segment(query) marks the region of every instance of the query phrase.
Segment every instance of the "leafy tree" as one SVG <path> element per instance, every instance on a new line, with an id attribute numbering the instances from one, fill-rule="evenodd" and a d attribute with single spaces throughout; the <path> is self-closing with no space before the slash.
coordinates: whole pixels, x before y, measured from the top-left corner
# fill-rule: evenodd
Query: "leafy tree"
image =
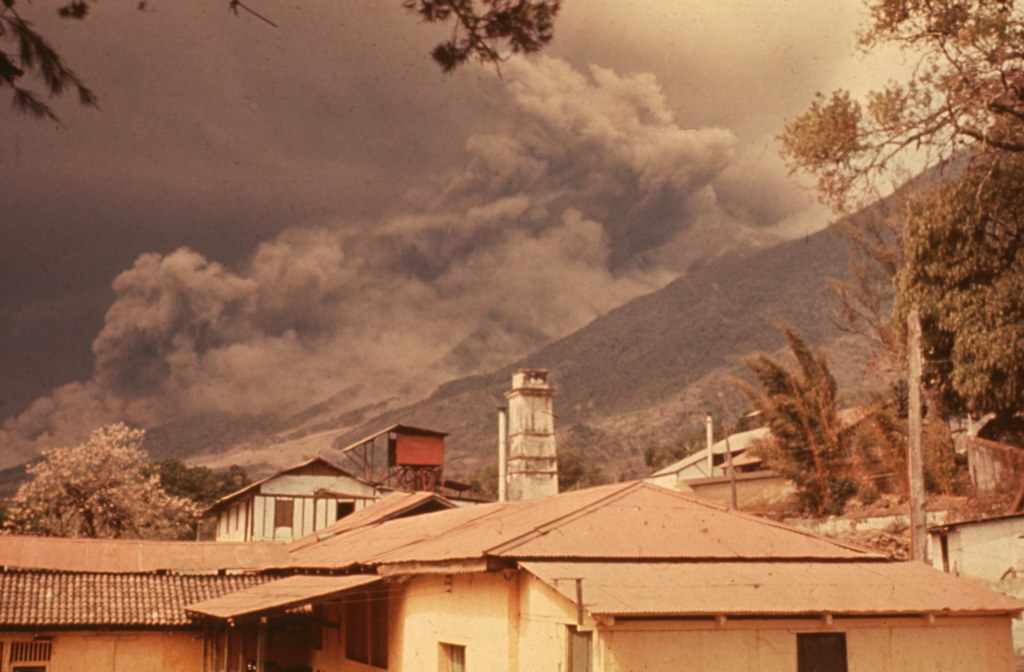
<path id="1" fill-rule="evenodd" d="M 182 526 L 188 526 L 197 516 L 196 506 L 186 499 L 169 495 L 162 489 L 156 476 L 145 476 L 143 472 L 146 454 L 142 447 L 145 431 L 129 428 L 121 422 L 95 430 L 87 442 L 78 446 L 44 451 L 42 460 L 27 468 L 33 479 L 20 487 L 12 502 L 8 528 L 19 533 L 56 536 L 122 538 L 160 538 L 177 536 Z"/>
<path id="2" fill-rule="evenodd" d="M 560 492 L 608 483 L 609 479 L 595 460 L 589 453 L 572 448 L 558 451 L 558 484 Z"/>
<path id="3" fill-rule="evenodd" d="M 667 445 L 665 444 L 653 444 L 646 447 L 643 452 L 643 457 L 644 463 L 652 471 L 657 471 L 680 460 L 692 451 L 688 451 L 687 446 L 680 444 Z"/>
<path id="4" fill-rule="evenodd" d="M 851 475 L 852 431 L 839 420 L 836 383 L 828 368 L 824 353 L 812 351 L 794 329 L 780 325 L 796 364 L 795 369 L 762 352 L 744 359 L 760 387 L 760 392 L 744 382 L 739 385 L 755 409 L 761 413 L 772 436 L 758 447 L 769 465 L 796 485 L 804 509 L 818 515 L 841 513 L 848 498 L 857 491 Z"/>
<path id="5" fill-rule="evenodd" d="M 916 61 L 910 81 L 893 83 L 867 95 L 862 103 L 842 89 L 826 96 L 819 93 L 806 113 L 788 123 L 781 137 L 783 152 L 793 170 L 815 176 L 821 200 L 843 211 L 874 200 L 879 181 L 903 182 L 902 170 L 925 163 L 937 165 L 962 154 L 969 146 L 975 154 L 1015 155 L 1024 151 L 1024 15 L 1013 0 L 866 0 L 870 18 L 859 38 L 864 51 L 886 47 L 898 47 Z"/>
<path id="6" fill-rule="evenodd" d="M 887 474 L 892 476 L 898 485 L 898 494 L 909 498 L 909 477 L 907 466 L 908 425 L 907 420 L 908 403 L 906 384 L 900 384 L 883 394 L 873 393 L 863 402 L 864 418 L 855 428 L 854 449 L 862 476 Z M 929 413 L 924 419 L 922 442 L 926 491 L 946 495 L 962 495 L 968 490 L 969 477 L 965 462 L 956 455 L 948 422 L 936 413 Z"/>
<path id="7" fill-rule="evenodd" d="M 417 14 L 428 23 L 444 22 L 452 18 L 454 25 L 451 39 L 437 44 L 431 55 L 446 73 L 473 59 L 495 65 L 509 57 L 499 51 L 502 42 L 506 44 L 510 54 L 528 54 L 540 51 L 553 37 L 554 20 L 560 9 L 560 0 L 404 0 L 404 6 Z"/>
<path id="8" fill-rule="evenodd" d="M 14 47 L 0 48 L 0 89 L 9 88 L 13 91 L 12 101 L 16 110 L 38 118 L 58 119 L 51 108 L 34 92 L 22 86 L 25 75 L 42 83 L 47 96 L 59 96 L 73 89 L 77 93 L 79 102 L 86 106 L 96 106 L 96 97 L 67 65 L 51 45 L 18 14 L 15 0 L 0 0 L 0 45 L 8 44 Z M 85 16 L 85 3 L 74 0 L 71 4 L 60 9 L 61 16 Z"/>
<path id="9" fill-rule="evenodd" d="M 513 54 L 539 52 L 553 37 L 554 20 L 560 9 L 560 0 L 403 0 L 403 6 L 416 14 L 426 23 L 453 23 L 452 37 L 436 46 L 431 56 L 446 73 L 472 60 L 496 65 Z M 53 97 L 75 90 L 82 105 L 97 107 L 97 97 L 67 65 L 55 50 L 16 10 L 17 0 L 0 0 L 0 89 L 11 88 L 15 109 L 38 118 L 58 119 L 51 107 L 35 92 L 24 86 L 26 79 L 41 82 L 46 96 Z M 81 19 L 87 16 L 91 0 L 70 0 L 57 10 L 61 17 Z M 228 0 L 229 9 L 236 14 L 242 9 L 274 27 L 273 22 L 239 0 Z M 139 0 L 139 9 L 146 8 L 147 0 Z"/>
<path id="10" fill-rule="evenodd" d="M 491 464 L 480 468 L 468 476 L 468 480 L 471 487 L 470 492 L 475 496 L 485 499 L 497 500 L 498 496 L 498 482 L 499 478 L 497 465 Z"/>
<path id="11" fill-rule="evenodd" d="M 180 459 L 171 458 L 147 464 L 142 471 L 145 477 L 156 476 L 165 492 L 171 496 L 189 499 L 201 508 L 206 508 L 221 498 L 249 485 L 251 481 L 243 468 L 237 465 L 233 465 L 223 470 L 216 471 L 204 466 L 187 466 Z"/>
<path id="12" fill-rule="evenodd" d="M 1012 415 L 1024 407 L 1024 194 L 1020 189 L 1024 175 L 1024 157 L 970 166 L 961 176 L 909 201 L 904 210 L 904 263 L 897 276 L 898 295 L 895 312 L 897 325 L 904 325 L 910 309 L 919 309 L 922 321 L 922 342 L 926 360 L 926 383 L 946 411 Z"/>

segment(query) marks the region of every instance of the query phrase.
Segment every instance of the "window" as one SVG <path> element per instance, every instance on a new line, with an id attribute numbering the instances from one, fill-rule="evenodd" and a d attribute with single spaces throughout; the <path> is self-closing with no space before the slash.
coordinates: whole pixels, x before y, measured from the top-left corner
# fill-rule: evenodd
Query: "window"
<path id="1" fill-rule="evenodd" d="M 294 501 L 289 498 L 275 498 L 274 515 L 274 527 L 287 527 L 291 528 L 293 526 L 294 506 Z"/>
<path id="2" fill-rule="evenodd" d="M 466 672 L 466 665 L 465 661 L 466 649 L 464 645 L 440 643 L 441 653 L 439 668 L 439 672 Z"/>
<path id="3" fill-rule="evenodd" d="M 336 504 L 336 520 L 340 519 L 353 513 L 355 509 L 355 503 L 351 501 L 338 501 Z"/>
<path id="4" fill-rule="evenodd" d="M 847 657 L 845 633 L 802 633 L 797 635 L 797 672 L 847 672 Z"/>
<path id="5" fill-rule="evenodd" d="M 569 626 L 568 631 L 567 654 L 568 658 L 566 668 L 568 672 L 591 672 L 592 667 L 591 656 L 591 649 L 592 633 L 580 631 L 574 626 Z"/>
<path id="6" fill-rule="evenodd" d="M 381 668 L 387 668 L 388 650 L 388 599 L 387 588 L 355 594 L 346 605 L 345 616 L 345 638 L 346 658 Z"/>
<path id="7" fill-rule="evenodd" d="M 10 647 L 10 672 L 46 672 L 52 649 L 52 642 L 43 640 L 41 641 L 33 641 L 11 642 Z"/>

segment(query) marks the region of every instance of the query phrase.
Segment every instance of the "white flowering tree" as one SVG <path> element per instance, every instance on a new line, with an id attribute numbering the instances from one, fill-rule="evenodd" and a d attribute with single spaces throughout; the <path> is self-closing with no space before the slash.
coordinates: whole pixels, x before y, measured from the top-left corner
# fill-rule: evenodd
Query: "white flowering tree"
<path id="1" fill-rule="evenodd" d="M 167 495 L 156 475 L 146 476 L 143 468 L 148 460 L 142 445 L 145 435 L 144 430 L 129 428 L 121 422 L 96 429 L 86 443 L 77 446 L 47 450 L 40 461 L 26 468 L 33 479 L 20 487 L 12 502 L 7 528 L 16 533 L 52 536 L 114 538 L 172 538 L 177 536 L 196 519 L 198 512 L 194 503 L 187 499 Z"/>

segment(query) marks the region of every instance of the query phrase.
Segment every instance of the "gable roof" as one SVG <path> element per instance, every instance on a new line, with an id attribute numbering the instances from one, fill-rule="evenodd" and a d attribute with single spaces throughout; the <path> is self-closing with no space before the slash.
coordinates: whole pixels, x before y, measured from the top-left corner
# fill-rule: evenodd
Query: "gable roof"
<path id="1" fill-rule="evenodd" d="M 343 568 L 359 565 L 373 566 L 412 563 L 440 563 L 491 558 L 628 559 L 717 559 L 724 560 L 759 559 L 817 559 L 821 560 L 884 559 L 881 555 L 732 510 L 715 503 L 641 481 L 596 487 L 539 499 L 478 505 L 383 522 L 378 525 L 356 528 L 291 553 L 294 566 L 309 568 Z"/>
<path id="2" fill-rule="evenodd" d="M 734 456 L 738 453 L 745 451 L 752 446 L 755 441 L 766 438 L 770 435 L 770 431 L 766 426 L 731 435 L 727 438 L 714 443 L 711 448 L 713 455 L 725 454 L 727 440 L 730 451 Z M 651 478 L 675 474 L 691 466 L 707 461 L 708 449 L 705 448 L 661 469 L 647 478 Z"/>
<path id="3" fill-rule="evenodd" d="M 138 573 L 164 571 L 183 573 L 215 572 L 221 570 L 239 570 L 266 569 L 289 565 L 289 556 L 284 545 L 258 542 L 211 542 L 71 538 L 0 535 L 0 568 L 8 568 L 105 573 Z"/>
<path id="4" fill-rule="evenodd" d="M 193 623 L 184 606 L 256 586 L 274 580 L 272 576 L 255 574 L 233 575 L 112 574 L 31 571 L 0 571 L 0 626 L 14 627 L 29 626 L 106 626 L 141 627 L 185 626 Z"/>
<path id="5" fill-rule="evenodd" d="M 678 563 L 601 563 L 525 562 L 520 565 L 575 604 L 576 600 L 575 578 L 581 580 L 583 603 L 590 614 L 620 616 L 737 616 L 758 615 L 801 616 L 828 614 L 858 615 L 943 614 L 1014 614 L 1024 608 L 1024 602 L 934 569 L 919 562 L 797 562 L 768 562 Z"/>
<path id="6" fill-rule="evenodd" d="M 351 473 L 318 456 L 279 471 L 258 481 L 252 483 L 219 499 L 202 512 L 202 516 L 207 516 L 243 497 L 251 491 L 259 488 L 265 483 L 281 476 L 295 474 L 312 470 L 323 470 L 337 476 L 346 476 L 358 481 L 362 480 Z"/>
<path id="7" fill-rule="evenodd" d="M 338 534 L 358 528 L 398 518 L 446 509 L 456 508 L 457 504 L 436 493 L 422 491 L 412 492 L 396 491 L 373 503 L 338 520 L 334 523 L 311 534 L 291 542 L 287 548 L 292 552 L 313 545 Z"/>

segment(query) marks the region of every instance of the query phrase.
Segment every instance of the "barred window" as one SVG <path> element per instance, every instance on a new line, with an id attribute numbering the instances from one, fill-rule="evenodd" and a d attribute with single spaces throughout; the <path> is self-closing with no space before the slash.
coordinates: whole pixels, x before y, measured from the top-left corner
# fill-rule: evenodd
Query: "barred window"
<path id="1" fill-rule="evenodd" d="M 52 651 L 52 642 L 45 640 L 35 641 L 16 641 L 10 643 L 10 672 L 46 672 Z M 0 648 L 0 660 L 2 660 L 2 648 Z"/>

